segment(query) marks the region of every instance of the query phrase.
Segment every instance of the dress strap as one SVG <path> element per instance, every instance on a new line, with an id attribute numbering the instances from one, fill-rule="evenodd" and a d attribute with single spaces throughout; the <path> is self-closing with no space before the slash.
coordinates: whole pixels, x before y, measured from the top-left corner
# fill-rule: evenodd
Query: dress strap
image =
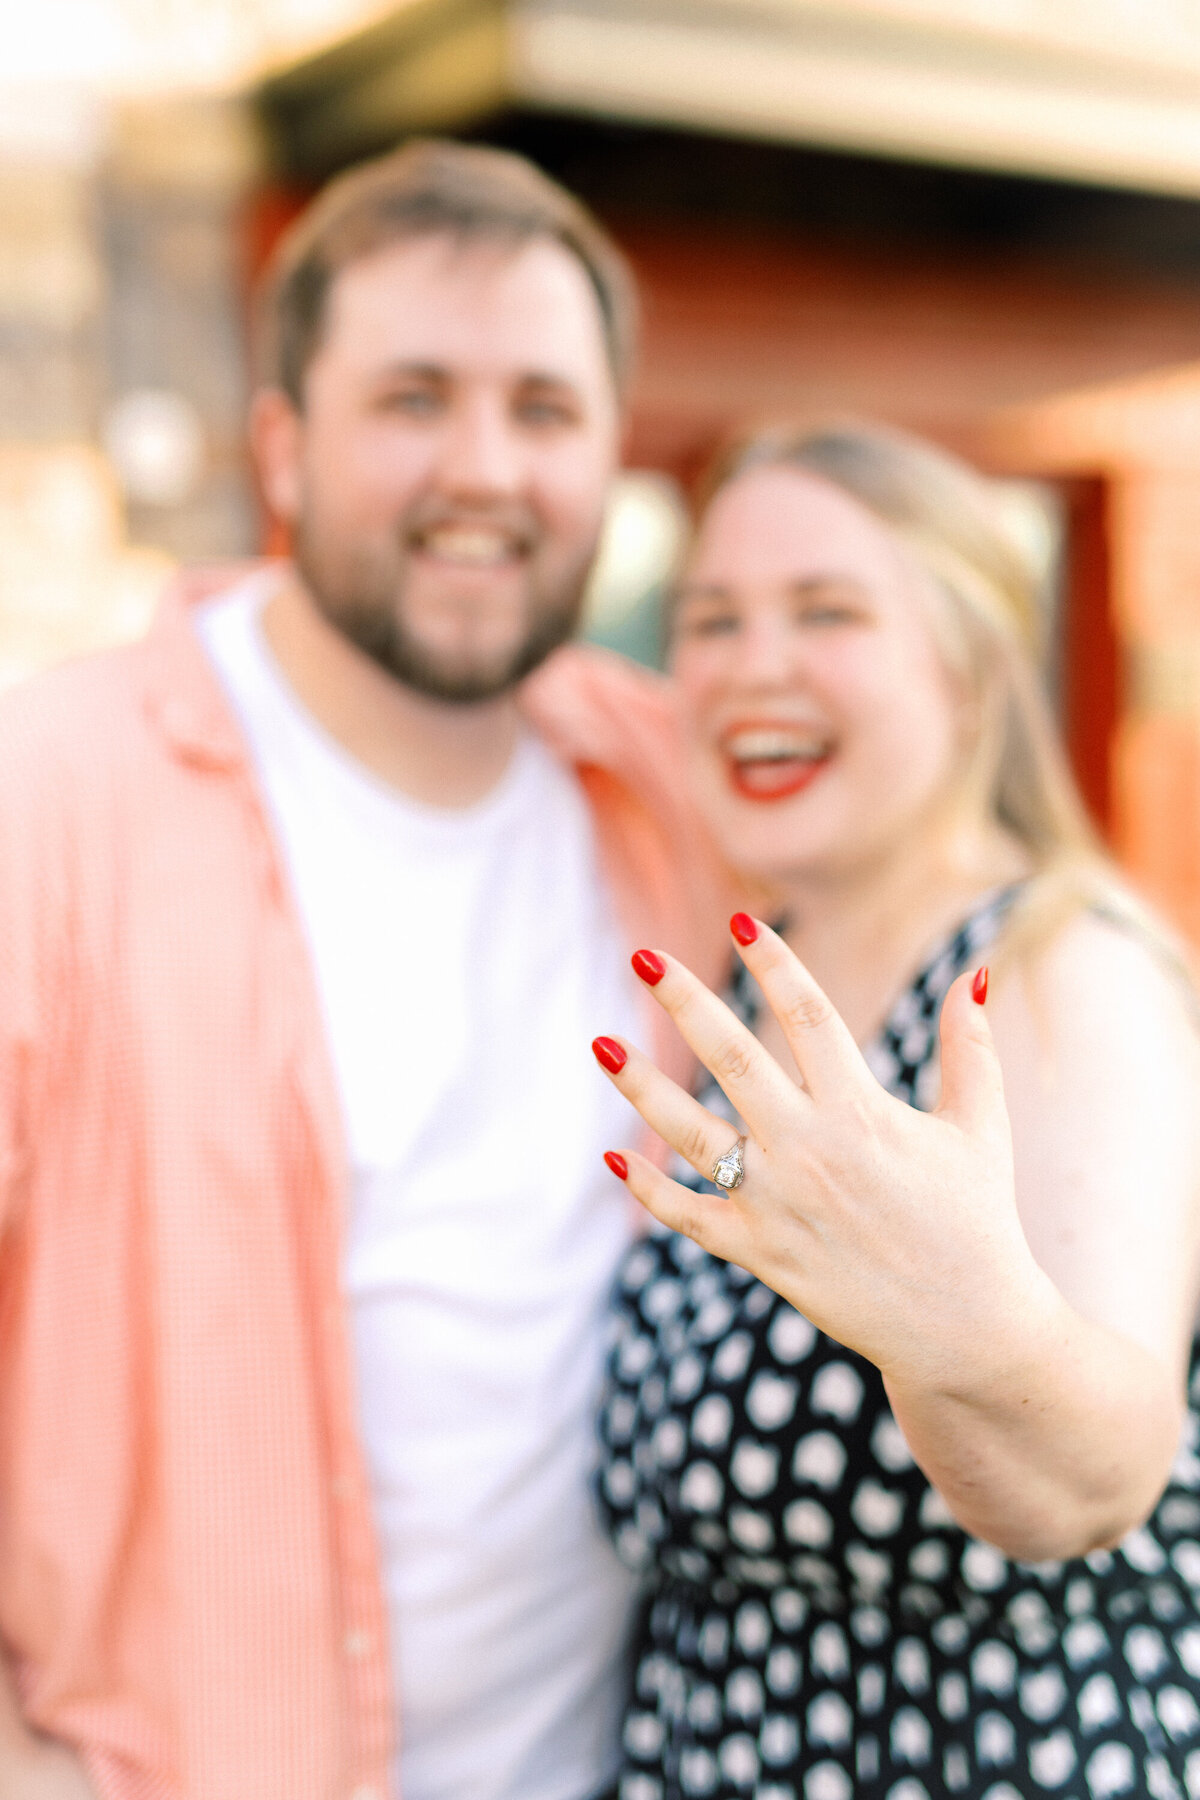
<path id="1" fill-rule="evenodd" d="M 937 1072 L 938 1024 L 942 1003 L 955 978 L 974 965 L 997 938 L 1026 885 L 1022 880 L 986 894 L 964 920 L 936 944 L 909 986 L 899 996 L 873 1040 L 864 1049 L 864 1058 L 884 1087 L 913 1106 L 924 1108 L 933 1103 Z"/>

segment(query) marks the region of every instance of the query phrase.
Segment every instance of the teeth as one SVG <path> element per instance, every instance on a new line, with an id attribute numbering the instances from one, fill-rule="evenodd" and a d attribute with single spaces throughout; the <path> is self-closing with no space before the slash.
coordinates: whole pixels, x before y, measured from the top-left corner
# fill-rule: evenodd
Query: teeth
<path id="1" fill-rule="evenodd" d="M 817 760 L 826 754 L 828 747 L 826 740 L 781 730 L 763 728 L 738 732 L 726 740 L 726 752 L 738 762 L 797 760 Z"/>
<path id="2" fill-rule="evenodd" d="M 518 547 L 514 539 L 507 533 L 476 527 L 442 527 L 426 532 L 421 539 L 421 548 L 438 557 L 458 562 L 480 565 L 495 564 L 513 559 L 518 552 Z"/>

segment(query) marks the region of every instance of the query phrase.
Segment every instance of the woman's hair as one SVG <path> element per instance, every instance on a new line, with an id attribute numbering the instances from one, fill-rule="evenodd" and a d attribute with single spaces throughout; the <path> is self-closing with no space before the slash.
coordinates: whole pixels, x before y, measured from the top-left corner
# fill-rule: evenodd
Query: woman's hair
<path id="1" fill-rule="evenodd" d="M 1186 968 L 1186 955 L 1164 926 L 1134 897 L 1100 842 L 1071 775 L 1041 676 L 1046 621 L 1039 600 L 1039 571 L 1008 525 L 992 482 L 943 450 L 892 428 L 849 422 L 773 431 L 745 439 L 721 458 L 705 487 L 705 501 L 742 474 L 759 467 L 796 468 L 828 482 L 858 502 L 891 530 L 931 581 L 934 635 L 947 665 L 974 701 L 976 730 L 961 776 L 968 804 L 1009 832 L 1028 854 L 1033 874 L 1006 938 L 1011 951 L 1042 947 L 1071 916 L 1085 908 L 1105 914 L 1146 936 L 1178 971 Z"/>

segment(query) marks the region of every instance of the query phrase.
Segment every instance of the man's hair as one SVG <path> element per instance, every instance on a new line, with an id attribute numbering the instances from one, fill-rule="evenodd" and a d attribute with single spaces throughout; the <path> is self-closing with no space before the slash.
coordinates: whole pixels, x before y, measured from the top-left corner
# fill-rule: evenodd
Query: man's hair
<path id="1" fill-rule="evenodd" d="M 259 302 L 258 359 L 260 380 L 283 390 L 298 410 L 303 410 L 305 375 L 324 332 L 330 291 L 338 275 L 350 265 L 406 238 L 446 234 L 462 243 L 491 242 L 516 248 L 539 238 L 558 243 L 581 264 L 596 299 L 613 379 L 620 390 L 628 378 L 636 330 L 636 297 L 631 271 L 610 237 L 578 200 L 521 156 L 495 149 L 434 139 L 418 140 L 334 178 L 282 237 L 269 264 Z"/>

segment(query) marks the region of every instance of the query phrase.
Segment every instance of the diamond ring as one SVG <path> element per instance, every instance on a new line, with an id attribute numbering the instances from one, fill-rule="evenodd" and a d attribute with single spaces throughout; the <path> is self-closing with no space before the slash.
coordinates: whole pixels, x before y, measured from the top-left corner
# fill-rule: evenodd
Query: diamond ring
<path id="1" fill-rule="evenodd" d="M 710 1178 L 713 1184 L 727 1191 L 733 1191 L 741 1185 L 745 1174 L 743 1152 L 747 1139 L 743 1134 L 713 1165 Z"/>

